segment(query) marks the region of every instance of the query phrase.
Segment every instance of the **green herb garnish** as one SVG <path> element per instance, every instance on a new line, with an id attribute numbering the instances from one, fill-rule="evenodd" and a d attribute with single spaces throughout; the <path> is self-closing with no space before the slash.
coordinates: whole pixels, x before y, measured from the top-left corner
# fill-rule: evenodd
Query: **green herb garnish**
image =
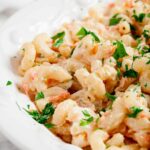
<path id="1" fill-rule="evenodd" d="M 62 39 L 58 39 L 58 41 L 57 39 L 53 45 L 53 46 L 57 48 L 65 41 Z"/>
<path id="2" fill-rule="evenodd" d="M 77 32 L 76 36 L 77 35 L 79 38 L 80 39 L 81 39 L 88 35 L 89 34 L 87 30 L 83 27 Z"/>
<path id="3" fill-rule="evenodd" d="M 133 56 L 133 61 L 135 61 L 135 60 L 140 58 L 140 56 Z"/>
<path id="4" fill-rule="evenodd" d="M 117 97 L 114 95 L 109 94 L 111 93 L 106 92 L 105 96 L 110 100 L 113 101 L 115 101 Z"/>
<path id="5" fill-rule="evenodd" d="M 63 32 L 58 33 L 52 37 L 51 37 L 54 41 L 58 39 L 64 38 L 65 34 L 64 30 Z"/>
<path id="6" fill-rule="evenodd" d="M 112 17 L 109 22 L 109 25 L 112 26 L 118 24 L 121 20 L 122 18 L 117 16 L 120 14 L 116 14 L 113 16 Z"/>
<path id="7" fill-rule="evenodd" d="M 126 77 L 137 78 L 138 77 L 138 73 L 134 70 L 132 69 L 128 69 L 130 70 L 125 70 L 127 71 L 123 73 L 123 76 Z"/>
<path id="8" fill-rule="evenodd" d="M 49 129 L 53 128 L 55 125 L 51 123 L 48 123 L 44 124 L 45 126 L 46 127 Z"/>
<path id="9" fill-rule="evenodd" d="M 76 36 L 77 35 L 79 38 L 80 39 L 81 39 L 90 34 L 92 36 L 94 40 L 94 41 L 99 42 L 100 42 L 100 40 L 97 35 L 93 32 L 89 31 L 83 27 L 77 32 Z"/>
<path id="10" fill-rule="evenodd" d="M 132 118 L 136 118 L 138 114 L 142 111 L 144 110 L 138 107 L 133 106 L 133 107 L 130 108 L 131 112 L 132 113 L 128 114 L 128 117 Z"/>
<path id="11" fill-rule="evenodd" d="M 136 21 L 141 23 L 145 17 L 146 15 L 147 14 L 141 13 L 138 15 L 137 15 L 135 10 L 134 9 L 132 17 L 136 20 Z"/>
<path id="12" fill-rule="evenodd" d="M 93 32 L 90 32 L 89 30 L 89 34 L 91 34 L 91 35 L 95 41 L 99 43 L 100 41 L 100 40 L 97 35 Z"/>
<path id="13" fill-rule="evenodd" d="M 115 62 L 117 63 L 117 67 L 120 68 L 121 68 L 122 64 L 123 63 L 119 61 Z"/>
<path id="14" fill-rule="evenodd" d="M 42 124 L 46 124 L 47 120 L 54 114 L 55 109 L 54 109 L 53 105 L 48 103 L 48 105 L 47 103 L 43 111 L 41 112 L 43 113 L 39 113 L 39 112 L 35 110 L 31 111 L 25 109 L 26 112 L 31 116 L 33 116 L 31 117 L 39 123 Z"/>
<path id="15" fill-rule="evenodd" d="M 150 31 L 148 30 L 144 30 L 142 34 L 143 34 L 144 37 L 148 40 L 150 37 Z"/>
<path id="16" fill-rule="evenodd" d="M 90 115 L 88 111 L 86 110 L 82 111 L 82 112 L 85 117 L 84 119 L 80 120 L 80 126 L 85 126 L 91 123 L 94 119 L 94 117 Z"/>
<path id="17" fill-rule="evenodd" d="M 6 86 L 12 85 L 12 82 L 11 81 L 7 81 Z"/>
<path id="18" fill-rule="evenodd" d="M 117 68 L 117 76 L 120 77 L 121 76 L 121 72 L 119 68 Z"/>
<path id="19" fill-rule="evenodd" d="M 35 99 L 36 100 L 37 100 L 41 99 L 45 97 L 43 92 L 40 92 L 36 94 Z"/>
<path id="20" fill-rule="evenodd" d="M 150 53 L 150 47 L 146 46 L 142 47 L 144 48 L 141 47 L 139 51 L 140 51 L 140 52 L 143 57 L 146 53 Z"/>
<path id="21" fill-rule="evenodd" d="M 61 32 L 52 37 L 51 37 L 54 41 L 53 47 L 54 47 L 58 48 L 64 41 L 65 32 L 63 32 L 65 31 Z"/>
<path id="22" fill-rule="evenodd" d="M 122 42 L 118 41 L 117 41 L 113 44 L 117 45 L 117 47 L 115 53 L 114 52 L 113 56 L 117 61 L 119 58 L 123 58 L 123 57 L 128 55 L 126 52 L 125 48 Z"/>

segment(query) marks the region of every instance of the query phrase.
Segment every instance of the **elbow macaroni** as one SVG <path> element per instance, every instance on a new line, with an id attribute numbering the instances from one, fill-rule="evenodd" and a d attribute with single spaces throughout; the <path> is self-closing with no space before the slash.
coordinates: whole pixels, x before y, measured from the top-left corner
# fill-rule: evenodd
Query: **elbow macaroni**
<path id="1" fill-rule="evenodd" d="M 34 103 L 37 109 L 33 118 L 46 126 L 52 125 L 51 131 L 60 137 L 64 141 L 85 149 L 94 150 L 146 150 L 150 149 L 150 63 L 150 19 L 149 15 L 150 5 L 149 0 L 131 0 L 121 1 L 117 0 L 104 6 L 100 3 L 90 9 L 86 17 L 81 20 L 74 20 L 61 26 L 51 37 L 46 33 L 42 33 L 36 36 L 32 42 L 25 43 L 21 48 L 21 52 L 18 69 L 19 74 L 23 77 L 19 87 L 25 94 L 29 96 Z"/>

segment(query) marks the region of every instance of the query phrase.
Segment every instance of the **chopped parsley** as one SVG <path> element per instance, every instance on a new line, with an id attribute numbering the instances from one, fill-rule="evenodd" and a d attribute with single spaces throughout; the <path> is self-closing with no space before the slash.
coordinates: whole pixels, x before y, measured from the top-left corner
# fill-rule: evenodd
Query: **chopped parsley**
<path id="1" fill-rule="evenodd" d="M 150 47 L 146 46 L 142 47 L 139 49 L 139 50 L 143 57 L 146 53 L 150 53 Z"/>
<path id="2" fill-rule="evenodd" d="M 35 110 L 31 111 L 25 109 L 26 112 L 31 116 L 32 116 L 32 118 L 38 122 L 38 123 L 43 124 L 47 126 L 48 126 L 47 121 L 54 113 L 55 109 L 54 109 L 53 105 L 48 103 L 48 105 L 47 103 L 45 107 L 42 112 L 43 113 L 39 113 L 39 112 Z M 50 128 L 50 123 L 49 126 Z"/>
<path id="3" fill-rule="evenodd" d="M 12 82 L 11 81 L 7 81 L 6 86 L 12 85 Z"/>
<path id="4" fill-rule="evenodd" d="M 99 43 L 100 41 L 100 40 L 97 35 L 93 32 L 89 31 L 83 27 L 77 32 L 76 36 L 77 35 L 79 38 L 80 39 L 81 39 L 90 34 L 93 38 L 94 40 L 95 41 Z"/>
<path id="5" fill-rule="evenodd" d="M 78 39 L 81 39 L 88 35 L 88 32 L 83 26 L 77 33 L 76 35 L 80 38 Z"/>
<path id="6" fill-rule="evenodd" d="M 113 44 L 118 46 L 117 47 L 115 53 L 114 52 L 113 56 L 117 61 L 119 58 L 123 58 L 123 57 L 128 55 L 126 52 L 125 48 L 122 42 L 118 41 L 117 41 Z"/>
<path id="7" fill-rule="evenodd" d="M 80 121 L 80 126 L 85 126 L 91 123 L 94 119 L 94 117 L 90 115 L 88 111 L 86 110 L 82 111 L 82 112 L 85 118 L 81 120 Z"/>
<path id="8" fill-rule="evenodd" d="M 58 39 L 64 38 L 65 34 L 64 30 L 63 32 L 58 33 L 52 37 L 51 37 L 54 41 Z"/>
<path id="9" fill-rule="evenodd" d="M 43 92 L 40 92 L 36 94 L 35 99 L 36 100 L 37 100 L 41 99 L 45 97 Z"/>
<path id="10" fill-rule="evenodd" d="M 114 95 L 109 94 L 111 93 L 106 92 L 105 96 L 110 100 L 113 101 L 115 101 L 117 97 Z"/>
<path id="11" fill-rule="evenodd" d="M 122 64 L 123 63 L 119 61 L 115 62 L 117 63 L 117 67 L 120 68 L 121 68 Z"/>
<path id="12" fill-rule="evenodd" d="M 53 45 L 53 47 L 59 48 L 58 47 L 65 41 L 62 39 L 58 39 L 58 41 L 57 39 Z"/>
<path id="13" fill-rule="evenodd" d="M 139 58 L 141 57 L 139 56 L 133 56 L 133 61 L 134 61 Z"/>
<path id="14" fill-rule="evenodd" d="M 113 15 L 111 19 L 110 17 L 109 25 L 112 26 L 118 24 L 121 20 L 122 18 L 117 16 L 120 14 L 115 14 L 114 17 Z"/>
<path id="15" fill-rule="evenodd" d="M 49 129 L 54 127 L 55 125 L 51 123 L 48 123 L 44 124 L 45 126 L 46 127 Z"/>
<path id="16" fill-rule="evenodd" d="M 121 76 L 121 72 L 119 68 L 117 68 L 117 76 L 120 77 Z"/>
<path id="17" fill-rule="evenodd" d="M 150 37 L 150 31 L 148 30 L 144 30 L 142 34 L 143 34 L 144 37 L 148 40 Z"/>
<path id="18" fill-rule="evenodd" d="M 141 44 L 142 40 L 141 38 L 138 38 L 136 39 L 137 45 Z"/>
<path id="19" fill-rule="evenodd" d="M 51 37 L 54 41 L 53 47 L 54 47 L 58 48 L 64 41 L 65 32 L 63 32 L 65 31 L 61 32 L 52 37 Z"/>
<path id="20" fill-rule="evenodd" d="M 97 35 L 93 32 L 89 32 L 90 35 L 91 33 L 91 35 L 95 41 L 99 43 L 100 41 L 100 40 Z"/>
<path id="21" fill-rule="evenodd" d="M 137 78 L 138 77 L 138 73 L 134 70 L 132 69 L 128 69 L 130 70 L 126 70 L 123 74 L 124 78 L 125 77 Z"/>
<path id="22" fill-rule="evenodd" d="M 51 104 L 48 103 L 45 107 L 42 112 L 43 115 L 48 115 L 52 116 L 54 113 L 54 108 L 52 104 L 50 103 Z"/>
<path id="23" fill-rule="evenodd" d="M 130 108 L 131 113 L 127 115 L 129 116 L 128 117 L 132 118 L 136 118 L 138 114 L 142 111 L 144 110 L 138 107 L 133 106 L 133 107 Z"/>
<path id="24" fill-rule="evenodd" d="M 85 110 L 83 111 L 82 112 L 85 117 L 90 117 L 90 115 L 88 111 L 87 110 Z"/>
<path id="25" fill-rule="evenodd" d="M 141 13 L 138 15 L 137 15 L 135 10 L 134 9 L 132 17 L 136 20 L 136 21 L 141 23 L 145 17 L 147 15 L 145 13 Z"/>

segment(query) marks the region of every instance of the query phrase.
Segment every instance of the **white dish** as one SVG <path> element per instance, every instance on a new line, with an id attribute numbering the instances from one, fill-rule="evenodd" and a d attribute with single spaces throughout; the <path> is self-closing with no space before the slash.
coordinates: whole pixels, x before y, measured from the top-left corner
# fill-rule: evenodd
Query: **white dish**
<path id="1" fill-rule="evenodd" d="M 1 28 L 0 33 L 0 80 L 0 129 L 7 137 L 10 140 L 17 145 L 20 149 L 31 150 L 50 150 L 48 149 L 55 150 L 62 149 L 60 150 L 81 149 L 76 147 L 62 142 L 55 136 L 51 133 L 43 126 L 35 122 L 23 109 L 29 104 L 34 107 L 30 101 L 28 97 L 18 91 L 16 87 L 19 77 L 13 72 L 10 61 L 10 58 L 16 54 L 21 43 L 25 41 L 31 40 L 34 36 L 41 32 L 45 31 L 49 33 L 62 23 L 71 19 L 76 18 L 82 17 L 86 11 L 88 7 L 98 0 L 44 0 L 46 1 L 40 0 L 23 9 L 17 13 L 7 21 L 5 25 Z M 6 82 L 9 80 L 13 81 L 13 85 L 6 88 Z M 84 9 L 80 10 L 82 6 Z"/>

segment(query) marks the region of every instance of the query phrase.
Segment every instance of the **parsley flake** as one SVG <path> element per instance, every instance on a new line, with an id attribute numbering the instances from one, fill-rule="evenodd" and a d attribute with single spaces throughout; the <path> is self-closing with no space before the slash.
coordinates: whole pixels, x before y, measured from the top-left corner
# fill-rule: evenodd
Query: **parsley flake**
<path id="1" fill-rule="evenodd" d="M 80 38 L 78 39 L 81 39 L 88 35 L 88 32 L 83 26 L 77 33 L 76 35 Z"/>
<path id="2" fill-rule="evenodd" d="M 80 126 L 85 126 L 91 123 L 94 119 L 92 116 L 86 119 L 82 119 L 80 122 Z"/>
<path id="3" fill-rule="evenodd" d="M 53 45 L 53 46 L 57 48 L 65 41 L 62 39 L 58 39 L 58 41 L 57 39 Z"/>
<path id="4" fill-rule="evenodd" d="M 126 77 L 137 78 L 138 77 L 138 73 L 134 70 L 132 69 L 128 69 L 130 70 L 125 70 L 127 71 L 123 73 L 123 76 Z"/>
<path id="5" fill-rule="evenodd" d="M 95 41 L 99 43 L 100 41 L 100 40 L 97 35 L 93 32 L 89 31 L 83 27 L 77 32 L 76 36 L 77 35 L 79 38 L 80 39 L 81 39 L 90 34 L 93 38 L 94 40 Z"/>
<path id="6" fill-rule="evenodd" d="M 53 47 L 54 47 L 58 48 L 64 41 L 65 32 L 63 32 L 65 31 L 58 33 L 52 37 L 51 37 L 54 41 Z"/>
<path id="7" fill-rule="evenodd" d="M 85 117 L 90 117 L 90 115 L 88 111 L 87 110 L 85 110 L 83 111 L 82 112 Z"/>
<path id="8" fill-rule="evenodd" d="M 150 37 L 150 31 L 148 30 L 144 30 L 142 34 L 143 34 L 144 37 L 148 40 Z"/>
<path id="9" fill-rule="evenodd" d="M 48 105 L 47 103 L 45 107 L 42 112 L 43 113 L 39 113 L 37 110 L 29 111 L 25 109 L 26 112 L 31 116 L 33 116 L 31 117 L 39 123 L 42 124 L 46 124 L 47 120 L 53 115 L 55 110 L 53 106 L 53 105 L 48 103 Z"/>
<path id="10" fill-rule="evenodd" d="M 84 117 L 81 121 L 80 119 L 80 126 L 85 126 L 91 123 L 94 119 L 94 117 L 90 115 L 88 111 L 86 110 L 82 111 L 82 112 L 85 117 L 85 119 Z"/>
<path id="11" fill-rule="evenodd" d="M 146 15 L 147 14 L 141 13 L 138 15 L 137 15 L 135 10 L 134 9 L 132 17 L 136 20 L 136 21 L 141 23 L 145 17 Z"/>
<path id="12" fill-rule="evenodd" d="M 11 81 L 7 81 L 6 86 L 12 85 L 12 82 Z"/>
<path id="13" fill-rule="evenodd" d="M 44 124 L 45 126 L 46 127 L 49 129 L 54 127 L 55 125 L 51 123 L 48 123 Z"/>
<path id="14" fill-rule="evenodd" d="M 41 99 L 45 97 L 43 92 L 40 92 L 36 94 L 35 99 L 36 100 L 37 100 Z"/>
<path id="15" fill-rule="evenodd" d="M 130 108 L 131 113 L 127 115 L 129 116 L 128 117 L 132 118 L 136 118 L 138 114 L 142 111 L 144 110 L 138 107 L 133 106 L 133 107 Z"/>
<path id="16" fill-rule="evenodd" d="M 112 26 L 118 24 L 121 20 L 122 18 L 117 16 L 120 14 L 115 14 L 114 17 L 113 15 L 111 19 L 110 17 L 109 25 Z"/>
<path id="17" fill-rule="evenodd" d="M 126 52 L 125 48 L 122 42 L 118 41 L 117 41 L 113 44 L 117 45 L 117 47 L 115 53 L 114 52 L 113 56 L 117 61 L 119 58 L 123 58 L 123 57 L 128 55 Z"/>
<path id="18" fill-rule="evenodd" d="M 116 100 L 117 97 L 114 95 L 109 94 L 111 93 L 106 92 L 105 96 L 110 100 L 112 101 L 112 102 Z"/>
<path id="19" fill-rule="evenodd" d="M 117 76 L 120 77 L 121 76 L 121 72 L 119 68 L 117 68 Z"/>
<path id="20" fill-rule="evenodd" d="M 52 37 L 51 37 L 54 41 L 58 39 L 63 38 L 65 36 L 65 32 L 64 31 L 59 33 L 58 33 Z"/>

